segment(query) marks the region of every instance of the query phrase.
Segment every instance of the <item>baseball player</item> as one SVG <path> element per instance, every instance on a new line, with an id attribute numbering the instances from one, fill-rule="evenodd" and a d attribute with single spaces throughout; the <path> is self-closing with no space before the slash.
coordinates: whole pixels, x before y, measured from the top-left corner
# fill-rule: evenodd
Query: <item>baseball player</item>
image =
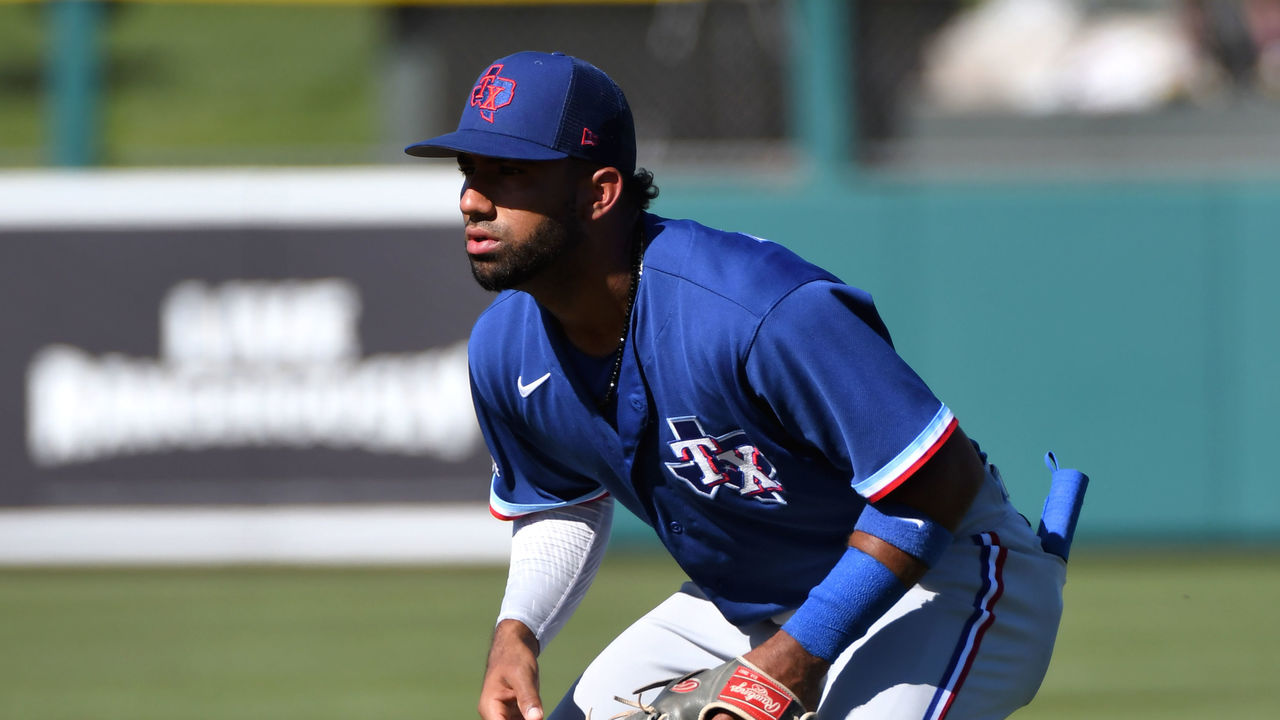
<path id="1" fill-rule="evenodd" d="M 952 412 L 896 353 L 870 296 L 770 241 L 645 212 L 656 193 L 650 172 L 637 169 L 633 120 L 623 93 L 604 73 L 577 57 L 524 51 L 495 61 L 483 71 L 467 99 L 457 130 L 407 147 L 409 155 L 456 158 L 463 177 L 460 199 L 467 253 L 476 281 L 499 295 L 476 322 L 470 341 L 470 370 L 476 413 L 494 461 L 490 511 L 514 525 L 509 579 L 492 641 L 478 709 L 485 720 L 563 720 L 614 716 L 684 720 L 820 718 L 1002 718 L 1032 699 L 1048 666 L 1060 616 L 1066 552 L 1052 555 L 1010 503 L 997 471 L 960 428 Z M 616 502 L 647 522 L 689 578 L 687 584 L 621 634 L 589 665 L 559 704 L 543 706 L 536 659 L 578 604 L 600 563 Z M 805 219 L 842 242 L 846 232 L 834 207 L 830 217 Z"/>

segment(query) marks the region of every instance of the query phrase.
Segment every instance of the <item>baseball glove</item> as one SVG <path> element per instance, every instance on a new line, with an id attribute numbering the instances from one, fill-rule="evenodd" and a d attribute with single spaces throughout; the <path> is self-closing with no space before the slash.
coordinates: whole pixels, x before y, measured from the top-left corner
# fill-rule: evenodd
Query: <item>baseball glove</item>
<path id="1" fill-rule="evenodd" d="M 617 698 L 621 702 L 638 708 L 615 716 L 612 720 L 705 720 L 718 710 L 746 720 L 816 720 L 816 713 L 806 712 L 799 699 L 787 688 L 740 657 L 713 668 L 696 671 L 674 679 L 659 682 L 637 689 L 636 695 L 658 687 L 664 687 L 649 704 Z"/>

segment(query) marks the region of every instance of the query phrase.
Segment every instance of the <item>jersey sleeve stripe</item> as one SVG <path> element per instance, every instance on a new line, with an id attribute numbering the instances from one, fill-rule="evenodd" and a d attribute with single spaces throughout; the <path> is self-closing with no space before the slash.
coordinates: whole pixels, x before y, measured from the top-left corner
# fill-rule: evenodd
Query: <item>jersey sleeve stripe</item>
<path id="1" fill-rule="evenodd" d="M 491 492 L 489 511 L 494 517 L 500 520 L 509 521 L 536 512 L 578 505 L 608 496 L 609 492 L 603 488 L 569 501 L 538 503 L 510 503 L 499 498 Z"/>
<path id="2" fill-rule="evenodd" d="M 935 416 L 921 433 L 895 458 L 868 478 L 854 485 L 854 490 L 872 502 L 879 500 L 896 488 L 931 458 L 953 433 L 958 424 L 953 414 L 946 405 L 942 405 Z"/>

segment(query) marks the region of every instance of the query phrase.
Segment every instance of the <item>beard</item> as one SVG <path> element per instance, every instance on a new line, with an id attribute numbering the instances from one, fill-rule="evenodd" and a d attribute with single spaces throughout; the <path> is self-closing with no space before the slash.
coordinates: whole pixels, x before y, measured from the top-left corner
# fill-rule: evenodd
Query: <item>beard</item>
<path id="1" fill-rule="evenodd" d="M 513 242 L 509 239 L 503 242 L 498 253 L 469 258 L 473 277 L 484 290 L 495 292 L 516 288 L 529 282 L 542 274 L 557 261 L 581 244 L 585 234 L 576 213 L 576 203 L 556 216 L 545 216 L 525 240 Z"/>

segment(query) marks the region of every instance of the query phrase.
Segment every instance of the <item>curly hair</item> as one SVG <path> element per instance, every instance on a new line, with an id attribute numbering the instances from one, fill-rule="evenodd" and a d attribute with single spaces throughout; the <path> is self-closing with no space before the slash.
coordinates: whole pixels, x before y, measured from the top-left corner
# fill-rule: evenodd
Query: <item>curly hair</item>
<path id="1" fill-rule="evenodd" d="M 647 210 L 653 200 L 659 196 L 659 188 L 654 183 L 654 174 L 646 169 L 638 168 L 631 177 L 627 178 L 624 182 L 623 192 L 628 199 L 635 204 L 636 209 Z"/>

